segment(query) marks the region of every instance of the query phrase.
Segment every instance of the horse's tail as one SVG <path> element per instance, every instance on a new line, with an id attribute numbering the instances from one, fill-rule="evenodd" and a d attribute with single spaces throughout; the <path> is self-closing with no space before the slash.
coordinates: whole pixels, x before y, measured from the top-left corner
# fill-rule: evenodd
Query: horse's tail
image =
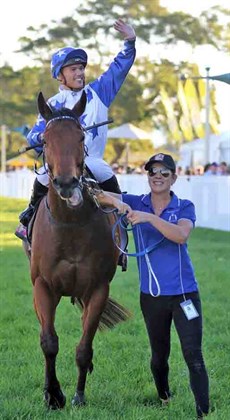
<path id="1" fill-rule="evenodd" d="M 115 300 L 113 298 L 109 297 L 106 304 L 105 308 L 102 314 L 101 315 L 100 321 L 98 327 L 98 329 L 102 331 L 108 329 L 112 329 L 115 325 L 119 323 L 127 320 L 131 318 L 132 316 L 131 312 L 120 304 Z M 81 311 L 83 310 L 84 306 L 82 300 L 75 297 L 76 298 L 72 298 L 71 302 L 79 307 Z"/>

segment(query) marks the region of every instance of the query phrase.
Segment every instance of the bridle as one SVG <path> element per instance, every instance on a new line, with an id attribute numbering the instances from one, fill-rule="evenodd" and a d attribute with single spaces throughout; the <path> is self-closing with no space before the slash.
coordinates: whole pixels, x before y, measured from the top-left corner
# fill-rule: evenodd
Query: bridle
<path id="1" fill-rule="evenodd" d="M 51 124 L 54 122 L 62 120 L 67 120 L 74 121 L 77 125 L 78 127 L 81 131 L 83 136 L 82 137 L 84 141 L 84 133 L 85 131 L 83 127 L 80 123 L 78 119 L 72 116 L 66 115 L 60 115 L 54 117 L 49 120 L 46 124 L 45 132 L 44 132 L 41 145 L 43 146 L 42 155 L 43 164 L 44 170 L 44 175 L 46 172 L 52 182 L 53 178 L 54 179 L 52 172 L 48 165 L 46 161 L 45 152 L 45 143 L 46 145 L 45 137 L 45 133 Z M 79 186 L 80 190 L 83 190 L 83 175 L 81 175 L 78 181 L 79 181 Z M 88 155 L 87 147 L 84 143 L 84 158 Z M 83 162 L 82 164 L 82 168 L 84 168 L 84 164 Z M 83 160 L 84 163 L 84 159 Z"/>
<path id="2" fill-rule="evenodd" d="M 97 181 L 90 177 L 86 177 L 82 174 L 79 180 L 79 187 L 82 191 L 84 186 L 97 207 L 101 207 L 96 196 L 95 191 L 96 189 L 97 193 L 100 188 Z M 105 121 L 98 123 L 94 123 L 93 125 L 85 127 L 82 126 L 77 118 L 67 115 L 60 115 L 52 118 L 46 123 L 46 130 L 52 122 L 60 120 L 71 120 L 75 122 L 82 131 L 84 135 L 84 133 L 94 128 L 113 123 L 113 119 L 109 119 Z M 43 148 L 38 157 L 42 154 L 43 165 L 44 169 L 44 173 L 43 174 L 47 173 L 52 182 L 53 177 L 51 172 L 47 167 L 44 148 L 45 144 L 44 134 L 41 134 L 41 142 L 36 144 L 33 146 L 29 146 L 19 149 L 19 153 L 23 153 L 25 152 L 42 146 Z M 88 154 L 87 146 L 84 143 L 84 159 Z M 39 174 L 37 168 L 37 167 L 35 162 L 35 173 Z M 114 212 L 114 208 L 112 211 L 102 211 L 106 213 Z M 83 171 L 87 169 L 83 163 Z"/>

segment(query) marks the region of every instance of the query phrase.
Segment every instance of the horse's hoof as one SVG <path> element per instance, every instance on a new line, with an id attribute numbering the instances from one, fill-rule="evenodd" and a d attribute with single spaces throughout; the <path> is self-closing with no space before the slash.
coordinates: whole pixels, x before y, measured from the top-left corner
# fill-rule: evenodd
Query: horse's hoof
<path id="1" fill-rule="evenodd" d="M 84 394 L 78 393 L 76 392 L 72 400 L 72 406 L 79 406 L 77 407 L 85 406 L 86 404 L 85 398 Z"/>
<path id="2" fill-rule="evenodd" d="M 44 399 L 48 409 L 53 410 L 63 409 L 66 403 L 66 398 L 62 391 L 61 390 L 57 390 L 52 394 L 46 390 L 44 394 Z"/>

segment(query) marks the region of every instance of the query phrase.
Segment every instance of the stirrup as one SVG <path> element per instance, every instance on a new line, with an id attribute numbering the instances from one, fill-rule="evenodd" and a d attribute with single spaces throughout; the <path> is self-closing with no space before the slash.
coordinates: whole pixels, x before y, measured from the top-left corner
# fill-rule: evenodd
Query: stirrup
<path id="1" fill-rule="evenodd" d="M 21 222 L 16 229 L 15 234 L 18 238 L 26 242 L 27 242 L 27 229 Z"/>

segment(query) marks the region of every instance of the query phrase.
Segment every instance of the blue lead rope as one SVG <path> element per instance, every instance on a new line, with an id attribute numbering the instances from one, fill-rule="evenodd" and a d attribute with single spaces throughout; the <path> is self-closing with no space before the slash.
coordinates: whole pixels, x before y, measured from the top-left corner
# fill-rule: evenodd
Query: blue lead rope
<path id="1" fill-rule="evenodd" d="M 124 254 L 128 256 L 135 257 L 139 257 L 144 256 L 152 251 L 159 246 L 159 244 L 163 242 L 164 238 L 165 237 L 160 238 L 162 239 L 156 243 L 149 246 L 141 251 L 134 253 L 130 253 L 126 252 L 122 249 L 116 244 L 115 235 L 116 230 L 119 225 L 121 229 L 123 229 L 127 231 L 132 231 L 137 228 L 137 234 L 140 239 L 144 247 L 143 240 L 143 239 L 140 226 L 136 225 L 128 229 L 127 222 L 125 222 L 126 216 L 126 214 L 122 214 L 117 220 L 114 224 L 112 230 L 112 234 L 113 240 L 117 248 Z"/>

